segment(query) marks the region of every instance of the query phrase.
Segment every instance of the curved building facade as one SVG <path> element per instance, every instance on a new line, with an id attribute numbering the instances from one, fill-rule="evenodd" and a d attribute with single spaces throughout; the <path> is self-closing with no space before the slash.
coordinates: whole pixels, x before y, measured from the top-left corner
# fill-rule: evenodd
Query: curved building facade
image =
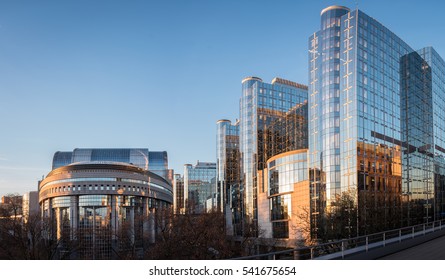
<path id="1" fill-rule="evenodd" d="M 128 163 L 157 174 L 173 182 L 173 171 L 168 169 L 168 156 L 166 151 L 150 151 L 146 148 L 77 148 L 72 151 L 59 151 L 54 154 L 52 168 L 53 169 L 73 163 L 80 162 L 107 161 Z"/>
<path id="2" fill-rule="evenodd" d="M 171 183 L 164 178 L 152 172 L 130 164 L 118 162 L 79 162 L 53 169 L 39 185 L 39 201 L 42 217 L 50 223 L 49 237 L 61 243 L 59 253 L 61 258 L 98 259 L 109 259 L 122 258 L 129 254 L 134 258 L 142 255 L 144 247 L 155 241 L 156 227 L 159 223 L 156 212 L 171 205 L 173 201 L 173 192 Z"/>
<path id="3" fill-rule="evenodd" d="M 266 163 L 267 168 L 264 173 L 267 192 L 263 195 L 259 195 L 259 211 L 261 214 L 259 220 L 260 227 L 263 231 L 263 238 L 274 238 L 283 241 L 281 245 L 295 245 L 297 241 L 302 241 L 308 238 L 305 234 L 310 230 L 309 217 L 304 213 L 309 213 L 309 177 L 307 156 L 308 152 L 307 148 L 293 151 L 282 153 L 272 157 Z"/>

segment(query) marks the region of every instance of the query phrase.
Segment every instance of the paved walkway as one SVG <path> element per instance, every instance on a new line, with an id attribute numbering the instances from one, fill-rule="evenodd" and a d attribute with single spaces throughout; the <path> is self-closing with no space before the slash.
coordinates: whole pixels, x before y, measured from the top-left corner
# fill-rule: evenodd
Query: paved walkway
<path id="1" fill-rule="evenodd" d="M 445 260 L 445 236 L 440 237 L 419 245 L 404 250 L 384 257 L 379 259 L 384 260 Z"/>

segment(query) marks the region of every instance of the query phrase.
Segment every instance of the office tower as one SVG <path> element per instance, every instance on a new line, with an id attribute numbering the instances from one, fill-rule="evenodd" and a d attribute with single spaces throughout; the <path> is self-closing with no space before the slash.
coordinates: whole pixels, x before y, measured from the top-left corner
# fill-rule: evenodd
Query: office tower
<path id="1" fill-rule="evenodd" d="M 217 140 L 216 144 L 217 156 L 217 204 L 217 208 L 224 213 L 226 221 L 226 229 L 227 235 L 241 235 L 242 231 L 242 204 L 240 188 L 240 168 L 239 145 L 239 121 L 236 121 L 234 125 L 228 120 L 222 120 L 217 121 Z"/>
<path id="2" fill-rule="evenodd" d="M 400 62 L 401 79 L 400 83 L 401 101 L 402 141 L 405 145 L 402 161 L 403 165 L 402 173 L 403 183 L 403 224 L 407 225 L 431 222 L 438 219 L 442 219 L 444 215 L 445 165 L 444 159 L 445 145 L 445 102 L 444 98 L 445 86 L 445 64 L 443 60 L 431 46 L 415 52 L 409 53 L 401 57 Z"/>
<path id="3" fill-rule="evenodd" d="M 430 48 L 416 52 L 396 35 L 377 21 L 359 10 L 351 11 L 343 6 L 331 6 L 321 11 L 321 29 L 309 38 L 309 154 L 312 236 L 318 239 L 329 230 L 334 212 L 345 213 L 344 219 L 332 226 L 343 237 L 359 235 L 415 223 L 408 213 L 419 212 L 425 221 L 442 213 L 443 205 L 439 201 L 443 191 L 441 172 L 443 152 L 440 144 L 443 140 L 443 104 L 440 96 L 444 96 L 443 79 L 443 60 Z M 431 78 L 436 82 L 435 89 L 431 85 Z M 345 199 L 351 202 L 344 204 Z"/>
<path id="4" fill-rule="evenodd" d="M 184 198 L 185 212 L 196 214 L 200 214 L 212 211 L 215 206 L 216 208 L 215 197 L 216 175 L 216 163 L 202 162 L 198 161 L 196 165 L 188 164 L 184 164 Z M 211 207 L 207 204 L 208 198 L 212 200 Z"/>
<path id="5" fill-rule="evenodd" d="M 174 213 L 177 214 L 184 214 L 185 212 L 185 207 L 184 200 L 185 202 L 184 195 L 184 181 L 183 177 L 179 174 L 175 174 L 174 176 L 173 189 L 173 205 Z"/>
<path id="6" fill-rule="evenodd" d="M 283 118 L 288 111 L 298 104 L 303 104 L 307 98 L 307 86 L 279 78 L 273 79 L 271 84 L 265 83 L 259 78 L 255 77 L 248 77 L 242 81 L 242 96 L 240 100 L 240 117 L 239 130 L 241 169 L 240 179 L 241 183 L 243 221 L 256 227 L 258 219 L 258 195 L 266 192 L 265 186 L 263 180 L 262 173 L 266 166 L 265 149 L 266 151 L 265 140 L 267 138 L 266 131 L 268 126 L 279 118 Z"/>
<path id="7" fill-rule="evenodd" d="M 267 161 L 264 170 L 258 172 L 263 177 L 266 191 L 258 194 L 258 224 L 260 231 L 259 236 L 263 239 L 273 239 L 273 244 L 282 247 L 292 247 L 303 244 L 311 238 L 307 231 L 309 224 L 310 197 L 309 192 L 309 174 L 307 162 L 308 134 L 308 104 L 305 102 L 298 104 L 293 107 L 281 117 L 272 122 L 266 129 L 264 157 Z"/>

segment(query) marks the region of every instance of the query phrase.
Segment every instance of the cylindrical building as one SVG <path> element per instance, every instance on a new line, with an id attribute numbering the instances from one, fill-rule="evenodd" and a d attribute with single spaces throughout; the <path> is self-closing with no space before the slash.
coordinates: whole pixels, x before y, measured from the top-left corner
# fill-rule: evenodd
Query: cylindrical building
<path id="1" fill-rule="evenodd" d="M 130 164 L 117 162 L 82 162 L 71 164 L 54 169 L 39 184 L 39 201 L 43 219 L 49 223 L 48 237 L 59 242 L 59 258 L 100 259 L 109 259 L 120 258 L 131 253 L 133 258 L 142 255 L 144 246 L 154 242 L 156 226 L 158 222 L 155 213 L 161 209 L 170 206 L 173 200 L 173 193 L 171 184 L 165 179 L 154 173 Z"/>

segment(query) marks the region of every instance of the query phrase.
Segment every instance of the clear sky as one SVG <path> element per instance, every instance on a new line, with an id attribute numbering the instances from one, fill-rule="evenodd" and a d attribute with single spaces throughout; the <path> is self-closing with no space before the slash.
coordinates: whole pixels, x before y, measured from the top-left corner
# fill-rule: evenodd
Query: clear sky
<path id="1" fill-rule="evenodd" d="M 106 1 L 74 0 L 68 1 L 0 0 L 0 195 L 13 192 L 23 193 L 37 188 L 37 180 L 50 171 L 53 153 L 60 150 L 70 151 L 76 148 L 129 148 L 146 147 L 153 151 L 164 150 L 168 152 L 170 167 L 183 174 L 183 164 L 199 161 L 215 161 L 216 121 L 223 118 L 234 120 L 238 117 L 238 104 L 241 91 L 241 80 L 247 76 L 257 76 L 269 83 L 275 76 L 307 84 L 307 54 L 308 37 L 319 29 L 321 9 L 336 4 L 359 8 L 389 28 L 415 49 L 431 45 L 445 58 L 445 44 L 444 1 L 435 0 L 413 1 L 406 0 L 366 1 L 234 0 L 214 1 L 210 0 Z"/>

